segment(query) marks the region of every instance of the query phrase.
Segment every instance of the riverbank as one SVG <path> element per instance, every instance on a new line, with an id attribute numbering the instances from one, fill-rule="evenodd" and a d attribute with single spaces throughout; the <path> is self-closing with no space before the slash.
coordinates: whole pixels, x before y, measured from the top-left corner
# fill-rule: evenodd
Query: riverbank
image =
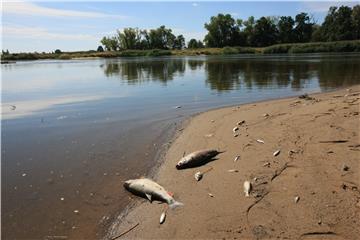
<path id="1" fill-rule="evenodd" d="M 173 192 L 175 199 L 184 203 L 183 207 L 168 211 L 164 225 L 159 225 L 159 217 L 164 208 L 164 204 L 151 203 L 128 193 L 128 197 L 135 202 L 136 207 L 124 216 L 119 216 L 106 237 L 113 238 L 138 223 L 138 227 L 127 233 L 126 238 L 234 238 L 249 239 L 290 238 L 317 239 L 321 237 L 336 239 L 355 239 L 360 234 L 359 151 L 359 120 L 360 86 L 356 85 L 349 90 L 344 89 L 335 92 L 316 94 L 302 98 L 290 98 L 224 108 L 207 112 L 194 117 L 171 146 L 155 179 L 169 191 Z M 206 148 L 215 148 L 226 152 L 219 155 L 217 160 L 199 168 L 176 170 L 175 165 L 183 154 Z M 249 197 L 244 197 L 243 184 L 245 180 L 251 181 L 253 188 Z M 194 172 L 205 170 L 212 168 L 199 183 L 194 178 Z M 238 136 L 234 137 L 233 129 L 240 121 L 246 121 L 239 126 Z M 280 154 L 274 157 L 273 153 L 280 149 Z M 239 160 L 234 161 L 236 156 L 240 156 Z"/>
<path id="2" fill-rule="evenodd" d="M 224 55 L 247 54 L 289 54 L 312 53 L 356 52 L 360 52 L 360 40 L 354 40 L 350 41 L 324 42 L 301 43 L 285 44 L 278 44 L 262 48 L 248 47 L 235 47 L 213 48 L 200 48 L 194 49 L 172 50 L 153 49 L 151 50 L 134 50 L 112 51 L 98 52 L 93 50 L 91 51 L 66 52 L 60 53 L 12 53 L 2 54 L 1 59 L 2 64 L 14 63 L 14 61 L 29 60 L 56 59 L 65 60 L 90 58 L 105 58 L 128 57 L 146 57 L 167 56 L 171 55 L 176 56 L 186 56 L 209 55 Z"/>

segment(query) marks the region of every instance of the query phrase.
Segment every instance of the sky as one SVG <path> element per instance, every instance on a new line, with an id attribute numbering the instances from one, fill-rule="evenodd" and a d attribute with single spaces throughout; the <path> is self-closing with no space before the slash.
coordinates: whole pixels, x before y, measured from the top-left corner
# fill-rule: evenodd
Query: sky
<path id="1" fill-rule="evenodd" d="M 184 1 L 180 2 L 169 1 L 165 2 L 133 2 L 111 1 L 103 2 L 87 1 L 67 1 L 63 2 L 53 1 L 31 1 L 19 2 L 4 0 L 2 6 L 2 36 L 1 41 L 2 49 L 7 49 L 11 52 L 49 52 L 59 49 L 63 51 L 94 50 L 100 45 L 100 41 L 103 36 L 113 36 L 117 31 L 127 27 L 137 27 L 143 29 L 157 28 L 162 25 L 172 29 L 175 35 L 183 34 L 187 42 L 192 38 L 202 40 L 206 33 L 204 25 L 211 17 L 220 13 L 229 13 L 235 18 L 247 19 L 250 15 L 256 18 L 263 16 L 294 16 L 300 12 L 306 12 L 312 15 L 317 23 L 321 24 L 330 6 L 338 6 L 342 5 L 353 6 L 360 3 L 360 1 L 345 2 L 305 1 L 283 1 L 279 2 L 271 1 L 262 2 L 258 1 L 205 2 L 201 1 L 197 2 Z"/>

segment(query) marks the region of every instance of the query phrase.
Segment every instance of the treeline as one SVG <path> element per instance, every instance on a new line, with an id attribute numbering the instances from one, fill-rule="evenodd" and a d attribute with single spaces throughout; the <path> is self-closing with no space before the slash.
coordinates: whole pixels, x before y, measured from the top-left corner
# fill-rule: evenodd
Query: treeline
<path id="1" fill-rule="evenodd" d="M 147 30 L 143 30 L 136 28 L 125 28 L 122 32 L 118 30 L 116 35 L 111 37 L 103 37 L 101 42 L 108 51 L 126 50 L 131 49 L 137 50 L 160 49 L 183 49 L 185 46 L 185 39 L 183 35 L 175 36 L 172 32 L 172 30 L 164 26 L 160 26 L 159 28 Z"/>
<path id="2" fill-rule="evenodd" d="M 256 19 L 252 16 L 246 20 L 240 19 L 235 19 L 229 14 L 221 14 L 211 17 L 210 21 L 204 25 L 207 33 L 203 41 L 192 39 L 187 43 L 187 47 L 193 49 L 206 47 L 211 48 L 218 48 L 238 46 L 239 47 L 264 47 L 276 44 L 320 42 L 351 40 L 360 39 L 360 5 L 357 5 L 352 8 L 347 6 L 335 7 L 330 7 L 327 15 L 324 21 L 321 25 L 316 24 L 314 20 L 308 13 L 302 12 L 298 14 L 294 18 L 291 16 L 269 17 L 263 17 Z M 106 50 L 111 51 L 134 49 L 142 50 L 147 49 L 165 49 L 169 50 L 185 48 L 185 39 L 183 35 L 175 36 L 170 29 L 163 26 L 156 29 L 144 30 L 136 28 L 126 28 L 122 31 L 117 31 L 116 36 L 104 37 L 100 42 L 105 46 Z"/>
<path id="3" fill-rule="evenodd" d="M 324 21 L 321 25 L 316 24 L 310 15 L 304 12 L 297 14 L 294 18 L 290 16 L 272 17 L 262 17 L 256 20 L 251 15 L 247 20 L 235 19 L 229 14 L 221 14 L 211 17 L 210 22 L 204 25 L 208 32 L 204 40 L 207 47 L 243 46 L 260 47 L 264 47 L 276 44 L 291 43 L 303 43 L 325 41 L 339 41 L 360 39 L 360 5 L 357 5 L 352 8 L 346 6 L 336 7 L 330 7 L 327 15 Z"/>

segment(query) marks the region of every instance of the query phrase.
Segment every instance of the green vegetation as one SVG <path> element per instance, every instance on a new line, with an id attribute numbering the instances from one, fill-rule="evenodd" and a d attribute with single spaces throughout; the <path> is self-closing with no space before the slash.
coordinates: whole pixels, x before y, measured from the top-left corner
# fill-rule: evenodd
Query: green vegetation
<path id="1" fill-rule="evenodd" d="M 318 42 L 298 44 L 279 44 L 264 48 L 263 51 L 264 54 L 283 54 L 310 53 L 333 52 L 360 52 L 360 40 L 354 40 L 350 41 L 346 41 L 326 42 Z"/>
<path id="2" fill-rule="evenodd" d="M 98 46 L 97 50 L 77 52 L 62 52 L 59 48 L 51 53 L 11 53 L 2 50 L 1 61 L 48 59 L 68 59 L 88 57 L 99 57 L 103 58 L 145 56 L 184 55 L 220 55 L 243 54 L 286 54 L 328 52 L 359 52 L 360 38 L 360 4 L 351 8 L 346 6 L 336 7 L 330 7 L 327 15 L 322 25 L 317 25 L 309 15 L 303 12 L 298 14 L 294 18 L 290 16 L 272 17 L 262 17 L 257 20 L 252 16 L 245 20 L 232 18 L 231 14 L 220 14 L 211 17 L 209 22 L 204 25 L 207 32 L 203 42 L 195 39 L 190 40 L 185 49 L 185 38 L 181 35 L 175 36 L 171 29 L 161 26 L 155 29 L 143 30 L 136 28 L 125 28 L 122 32 L 118 30 L 116 35 L 104 37 L 100 41 L 103 46 Z"/>

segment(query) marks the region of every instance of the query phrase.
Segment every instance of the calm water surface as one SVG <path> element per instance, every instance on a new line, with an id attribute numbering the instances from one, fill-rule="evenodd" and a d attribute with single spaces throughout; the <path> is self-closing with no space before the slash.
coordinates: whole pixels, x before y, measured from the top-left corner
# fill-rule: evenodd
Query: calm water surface
<path id="1" fill-rule="evenodd" d="M 186 116 L 212 108 L 300 94 L 307 92 L 325 91 L 360 83 L 360 54 L 341 55 L 263 56 L 259 57 L 243 56 L 217 57 L 178 57 L 53 61 L 36 61 L 2 65 L 2 153 L 2 233 L 4 239 L 51 239 L 55 237 L 84 238 L 99 238 L 112 220 L 130 201 L 122 186 L 122 180 L 147 175 L 156 162 L 157 154 L 171 133 Z"/>

